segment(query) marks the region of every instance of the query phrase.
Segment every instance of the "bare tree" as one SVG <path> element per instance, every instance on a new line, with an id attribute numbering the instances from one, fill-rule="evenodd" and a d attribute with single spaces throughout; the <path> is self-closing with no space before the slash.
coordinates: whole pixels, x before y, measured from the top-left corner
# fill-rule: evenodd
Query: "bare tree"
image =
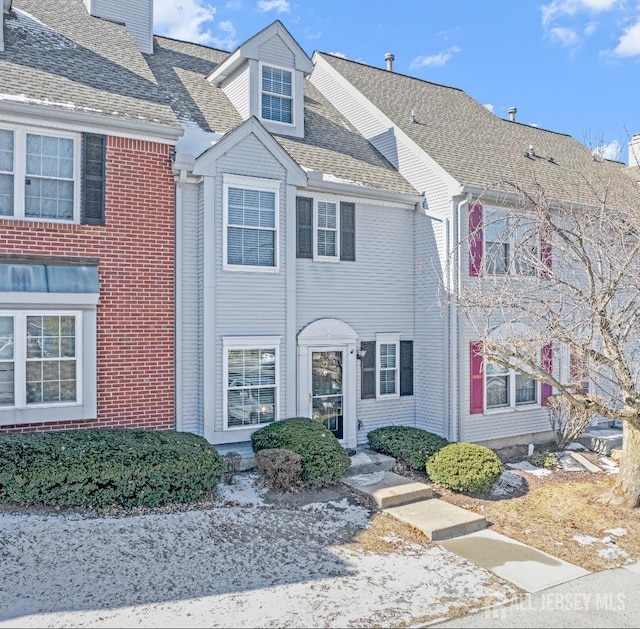
<path id="1" fill-rule="evenodd" d="M 491 205 L 506 207 L 504 214 L 485 212 L 482 221 L 458 247 L 459 255 L 465 256 L 476 239 L 481 239 L 485 248 L 477 275 L 462 283 L 453 300 L 466 315 L 480 338 L 485 366 L 496 364 L 552 386 L 557 394 L 577 409 L 612 420 L 622 420 L 624 443 L 620 470 L 611 499 L 635 507 L 640 504 L 640 195 L 636 195 L 633 207 L 611 181 L 588 181 L 583 177 L 579 183 L 593 201 L 581 204 L 561 203 L 548 199 L 543 188 L 534 184 L 525 188 L 514 183 L 503 182 L 504 199 L 493 198 Z M 571 369 L 558 370 L 558 361 L 544 355 L 543 347 L 553 347 L 553 358 L 570 356 Z"/>

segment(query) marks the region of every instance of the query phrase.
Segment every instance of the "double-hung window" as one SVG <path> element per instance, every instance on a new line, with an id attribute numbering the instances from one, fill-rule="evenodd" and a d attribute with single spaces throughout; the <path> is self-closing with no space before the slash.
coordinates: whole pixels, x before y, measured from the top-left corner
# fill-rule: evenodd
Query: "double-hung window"
<path id="1" fill-rule="evenodd" d="M 288 124 L 293 124 L 293 72 L 280 68 L 266 65 L 262 65 L 261 76 L 261 119 Z"/>
<path id="2" fill-rule="evenodd" d="M 492 362 L 487 362 L 485 366 L 486 409 L 513 407 L 536 403 L 538 386 L 536 381 L 513 370 Z"/>
<path id="3" fill-rule="evenodd" d="M 225 429 L 251 428 L 276 421 L 278 414 L 278 391 L 279 355 L 279 337 L 251 338 L 227 338 L 223 340 L 224 353 Z"/>
<path id="4" fill-rule="evenodd" d="M 339 214 L 339 207 L 336 202 L 318 201 L 316 215 L 315 236 L 316 248 L 315 255 L 316 259 L 339 259 L 339 243 L 338 236 Z"/>
<path id="5" fill-rule="evenodd" d="M 39 405 L 81 404 L 81 389 L 79 379 L 82 369 L 80 362 L 82 354 L 81 346 L 82 312 L 14 312 L 0 311 L 0 407 L 28 408 Z"/>
<path id="6" fill-rule="evenodd" d="M 273 180 L 257 179 L 232 175 L 224 175 L 224 186 L 225 227 L 224 234 L 225 255 L 224 268 L 229 269 L 258 270 L 274 270 L 278 268 L 278 210 L 280 182 Z"/>
<path id="7" fill-rule="evenodd" d="M 80 159 L 80 136 L 76 134 L 54 133 L 32 129 L 0 127 L 0 216 L 36 220 L 75 222 L 79 221 Z"/>
<path id="8" fill-rule="evenodd" d="M 400 378 L 400 346 L 399 335 L 395 334 L 376 334 L 377 354 L 377 399 L 395 398 L 400 396 L 400 392 L 399 382 Z"/>
<path id="9" fill-rule="evenodd" d="M 536 274 L 536 262 L 539 257 L 538 248 L 538 240 L 535 234 L 534 226 L 529 224 L 521 218 L 514 219 L 501 212 L 484 209 L 484 256 L 485 272 L 489 275 L 507 275 L 505 274 L 531 276 Z"/>

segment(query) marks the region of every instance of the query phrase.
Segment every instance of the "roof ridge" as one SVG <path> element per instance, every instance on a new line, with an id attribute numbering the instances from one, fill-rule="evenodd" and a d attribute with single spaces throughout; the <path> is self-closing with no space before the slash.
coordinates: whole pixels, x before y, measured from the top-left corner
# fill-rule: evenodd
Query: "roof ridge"
<path id="1" fill-rule="evenodd" d="M 503 118 L 499 116 L 495 116 L 501 121 L 510 124 L 515 124 L 532 129 L 563 136 L 571 138 L 575 140 L 571 134 L 565 133 L 558 131 L 553 130 L 518 121 L 514 121 Z"/>
<path id="2" fill-rule="evenodd" d="M 230 51 L 200 43 L 188 41 L 170 37 L 163 35 L 159 35 L 154 33 L 153 36 L 154 38 L 166 40 L 173 41 L 180 43 L 201 47 L 230 55 L 231 53 Z"/>
<path id="3" fill-rule="evenodd" d="M 393 71 L 389 71 L 385 69 L 362 62 L 353 60 L 330 53 L 317 50 L 316 52 L 320 54 L 329 56 L 340 60 L 359 65 L 375 70 L 389 74 L 400 76 L 427 84 L 445 88 L 461 92 L 467 94 L 464 90 L 460 88 L 431 81 L 399 72 Z"/>

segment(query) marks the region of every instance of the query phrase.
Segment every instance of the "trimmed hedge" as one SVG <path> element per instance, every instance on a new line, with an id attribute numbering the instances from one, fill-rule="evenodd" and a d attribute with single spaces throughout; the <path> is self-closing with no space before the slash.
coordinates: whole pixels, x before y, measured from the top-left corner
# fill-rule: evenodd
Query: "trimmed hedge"
<path id="1" fill-rule="evenodd" d="M 103 507 L 115 505 L 126 508 L 139 507 L 156 507 L 170 503 L 185 503 L 199 500 L 216 487 L 223 470 L 222 459 L 216 450 L 204 439 L 192 434 L 169 431 L 158 431 L 94 429 L 0 436 L 0 501 L 24 505 Z"/>
<path id="2" fill-rule="evenodd" d="M 488 448 L 476 444 L 462 443 L 452 443 L 438 451 L 426 464 L 426 470 L 430 478 L 439 485 L 457 492 L 465 492 L 476 493 L 490 491 L 504 470 L 504 466 L 496 454 Z"/>
<path id="3" fill-rule="evenodd" d="M 350 460 L 348 455 L 336 438 L 321 422 L 312 419 L 298 417 L 275 422 L 258 430 L 252 434 L 251 439 L 254 452 L 266 449 L 287 449 L 299 454 L 302 459 L 302 479 L 305 484 L 318 487 L 334 483 L 344 475 L 350 466 Z"/>
<path id="4" fill-rule="evenodd" d="M 370 447 L 377 452 L 391 456 L 415 470 L 424 470 L 427 460 L 435 453 L 449 443 L 446 439 L 424 430 L 407 426 L 386 426 L 369 432 L 367 436 Z"/>

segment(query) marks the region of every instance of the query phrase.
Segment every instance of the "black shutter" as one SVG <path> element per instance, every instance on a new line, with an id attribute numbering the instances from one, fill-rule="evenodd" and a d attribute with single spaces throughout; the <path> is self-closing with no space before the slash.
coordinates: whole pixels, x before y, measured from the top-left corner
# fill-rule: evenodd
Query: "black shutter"
<path id="1" fill-rule="evenodd" d="M 400 395 L 402 396 L 413 395 L 413 341 L 400 341 Z"/>
<path id="2" fill-rule="evenodd" d="M 365 355 L 361 359 L 361 399 L 376 398 L 376 345 L 375 341 L 361 342 L 361 350 L 366 351 Z"/>
<path id="3" fill-rule="evenodd" d="M 296 200 L 297 222 L 297 258 L 313 258 L 313 199 L 309 198 L 298 197 Z"/>
<path id="4" fill-rule="evenodd" d="M 82 186 L 82 224 L 103 225 L 105 221 L 105 188 L 106 140 L 105 136 L 87 133 L 83 135 Z"/>
<path id="5" fill-rule="evenodd" d="M 341 202 L 340 207 L 340 219 L 341 241 L 340 256 L 341 260 L 351 261 L 355 261 L 356 257 L 355 244 L 355 203 Z"/>

